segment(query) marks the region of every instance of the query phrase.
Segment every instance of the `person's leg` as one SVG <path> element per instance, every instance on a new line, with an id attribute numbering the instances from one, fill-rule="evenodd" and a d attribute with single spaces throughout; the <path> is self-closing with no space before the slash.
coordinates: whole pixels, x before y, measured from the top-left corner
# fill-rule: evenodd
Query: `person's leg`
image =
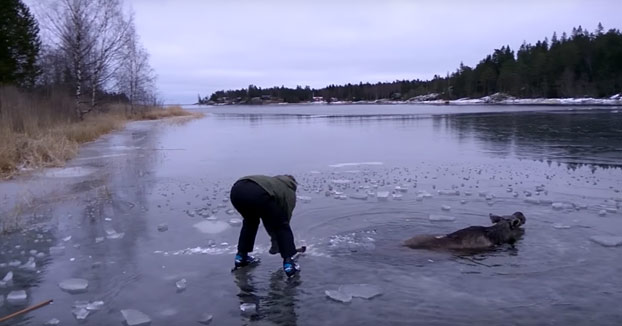
<path id="1" fill-rule="evenodd" d="M 293 233 L 290 227 L 286 212 L 278 205 L 274 199 L 270 203 L 265 206 L 265 210 L 262 213 L 262 220 L 267 232 L 272 235 L 278 245 L 278 248 L 283 259 L 284 269 L 288 276 L 292 276 L 299 271 L 299 266 L 293 262 L 292 257 L 296 254 L 296 250 Z"/>
<path id="2" fill-rule="evenodd" d="M 231 190 L 230 198 L 234 208 L 243 216 L 243 224 L 240 232 L 238 244 L 238 251 L 235 262 L 237 267 L 244 266 L 253 263 L 257 263 L 260 261 L 248 255 L 248 253 L 253 251 L 257 232 L 260 221 L 259 214 L 262 204 L 269 195 L 257 184 L 249 180 L 242 180 L 235 183 Z"/>

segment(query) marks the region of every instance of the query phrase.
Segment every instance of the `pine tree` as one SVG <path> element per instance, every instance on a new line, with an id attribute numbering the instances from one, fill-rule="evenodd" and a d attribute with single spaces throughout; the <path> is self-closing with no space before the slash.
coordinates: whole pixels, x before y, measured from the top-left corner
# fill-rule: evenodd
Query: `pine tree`
<path id="1" fill-rule="evenodd" d="M 41 42 L 38 35 L 39 31 L 38 23 L 26 5 L 20 0 L 2 0 L 0 3 L 0 84 L 17 84 L 18 86 L 29 87 L 33 86 L 40 71 L 37 65 L 37 60 L 41 46 Z"/>

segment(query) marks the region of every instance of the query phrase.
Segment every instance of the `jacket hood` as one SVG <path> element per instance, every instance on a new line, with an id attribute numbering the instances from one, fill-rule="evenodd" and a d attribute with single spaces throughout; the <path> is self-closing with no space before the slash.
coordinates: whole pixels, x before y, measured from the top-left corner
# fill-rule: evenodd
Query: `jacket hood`
<path id="1" fill-rule="evenodd" d="M 297 183 L 294 177 L 290 175 L 276 175 L 275 178 L 286 184 L 288 187 L 294 191 L 298 190 L 297 189 Z"/>

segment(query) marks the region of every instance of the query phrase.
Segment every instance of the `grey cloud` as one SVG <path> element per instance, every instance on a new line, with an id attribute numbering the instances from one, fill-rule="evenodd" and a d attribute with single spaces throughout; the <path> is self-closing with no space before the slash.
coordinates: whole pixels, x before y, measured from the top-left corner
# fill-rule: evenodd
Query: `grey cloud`
<path id="1" fill-rule="evenodd" d="M 435 74 L 443 75 L 456 69 L 461 61 L 471 66 L 495 49 L 507 44 L 516 50 L 523 41 L 534 42 L 556 32 L 568 31 L 580 24 L 592 31 L 600 20 L 607 28 L 621 28 L 618 14 L 622 6 L 619 1 L 578 1 L 574 0 L 546 1 L 348 1 L 216 1 L 190 0 L 178 1 L 148 0 L 134 0 L 130 2 L 136 14 L 138 32 L 151 55 L 153 65 L 159 76 L 159 87 L 167 102 L 194 102 L 197 93 L 205 95 L 219 89 L 240 88 L 253 84 L 263 87 L 307 85 L 321 87 L 332 83 L 388 81 L 398 79 L 431 78 Z"/>

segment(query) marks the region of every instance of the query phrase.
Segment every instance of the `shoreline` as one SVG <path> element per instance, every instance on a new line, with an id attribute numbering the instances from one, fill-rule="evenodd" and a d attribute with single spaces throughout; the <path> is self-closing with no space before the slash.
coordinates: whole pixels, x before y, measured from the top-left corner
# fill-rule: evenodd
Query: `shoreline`
<path id="1" fill-rule="evenodd" d="M 523 98 L 521 99 L 509 97 L 499 99 L 495 98 L 496 94 L 484 97 L 478 99 L 436 100 L 396 100 L 382 99 L 370 101 L 334 101 L 330 102 L 324 101 L 311 101 L 295 103 L 277 102 L 268 102 L 255 104 L 239 102 L 216 103 L 206 104 L 196 103 L 191 105 L 202 106 L 222 106 L 237 105 L 252 106 L 275 105 L 452 105 L 456 106 L 465 105 L 509 105 L 532 106 L 596 106 L 609 107 L 622 106 L 622 94 L 615 95 L 609 98 Z"/>

